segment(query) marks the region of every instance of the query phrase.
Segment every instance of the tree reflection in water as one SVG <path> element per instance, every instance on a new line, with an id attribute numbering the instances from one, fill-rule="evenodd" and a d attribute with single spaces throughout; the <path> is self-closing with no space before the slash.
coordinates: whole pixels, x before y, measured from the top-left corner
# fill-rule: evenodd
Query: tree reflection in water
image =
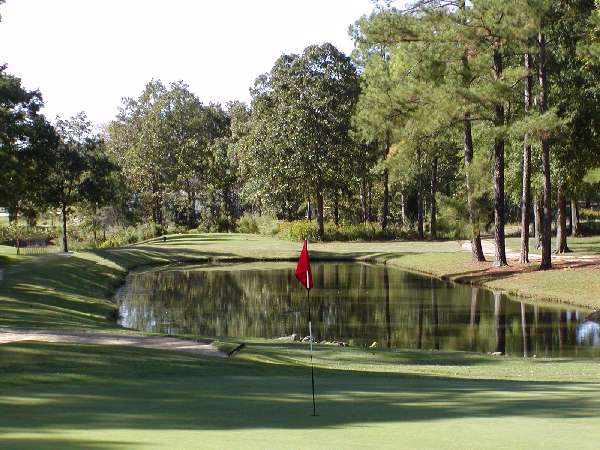
<path id="1" fill-rule="evenodd" d="M 365 347 L 376 341 L 389 348 L 458 350 L 544 356 L 600 355 L 600 321 L 586 312 L 516 302 L 501 294 L 470 286 L 453 284 L 382 266 L 357 263 L 313 264 L 315 286 L 311 295 L 316 340 L 339 340 Z M 293 276 L 293 264 L 240 264 L 168 268 L 131 274 L 117 297 L 120 306 L 123 325 L 141 330 L 173 334 L 189 334 L 205 336 L 256 337 L 271 338 L 293 334 L 307 335 L 307 309 L 305 293 Z"/>

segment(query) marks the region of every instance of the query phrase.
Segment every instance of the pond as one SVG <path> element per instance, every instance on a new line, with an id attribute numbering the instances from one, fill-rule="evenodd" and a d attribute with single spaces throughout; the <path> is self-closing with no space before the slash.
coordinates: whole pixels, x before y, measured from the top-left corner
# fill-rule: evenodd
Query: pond
<path id="1" fill-rule="evenodd" d="M 315 287 L 310 297 L 314 334 L 317 341 L 342 341 L 355 346 L 369 346 L 376 342 L 378 347 L 409 349 L 458 350 L 544 357 L 557 356 L 600 356 L 600 317 L 589 311 L 566 307 L 525 303 L 485 289 L 442 281 L 385 266 L 360 263 L 312 263 Z M 294 263 L 254 263 L 170 267 L 132 273 L 117 294 L 122 325 L 134 329 L 171 334 L 188 334 L 208 336 L 274 338 L 294 334 L 307 336 L 308 305 L 305 291 L 294 277 Z"/>

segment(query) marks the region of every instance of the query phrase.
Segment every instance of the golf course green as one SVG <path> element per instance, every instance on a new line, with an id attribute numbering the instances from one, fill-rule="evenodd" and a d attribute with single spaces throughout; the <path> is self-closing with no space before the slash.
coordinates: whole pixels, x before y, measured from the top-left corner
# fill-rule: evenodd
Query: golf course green
<path id="1" fill-rule="evenodd" d="M 231 341 L 220 339 L 213 344 L 226 350 L 243 341 L 245 349 L 228 358 L 120 346 L 37 342 L 17 342 L 0 345 L 0 440 L 2 448 L 71 449 L 194 448 L 214 449 L 381 448 L 581 448 L 598 448 L 597 430 L 600 423 L 600 366 L 595 359 L 550 358 L 521 358 L 462 352 L 410 351 L 315 345 L 317 417 L 311 415 L 309 345 L 248 338 Z M 115 325 L 115 306 L 111 299 L 127 272 L 134 268 L 171 262 L 295 260 L 300 246 L 296 243 L 249 235 L 198 235 L 169 236 L 166 242 L 152 241 L 125 248 L 26 258 L 5 265 L 0 288 L 0 330 L 100 330 L 126 334 L 140 334 Z M 322 260 L 366 259 L 450 278 L 466 271 L 470 257 L 455 242 L 395 243 L 330 243 L 311 246 L 311 258 Z M 563 286 L 581 275 L 586 268 L 545 272 L 560 279 Z M 520 277 L 531 277 L 531 293 L 540 281 L 531 272 L 488 281 L 516 283 Z M 576 297 L 578 290 L 565 300 L 585 305 L 588 294 Z M 217 339 L 209 336 L 187 336 L 209 342 Z"/>

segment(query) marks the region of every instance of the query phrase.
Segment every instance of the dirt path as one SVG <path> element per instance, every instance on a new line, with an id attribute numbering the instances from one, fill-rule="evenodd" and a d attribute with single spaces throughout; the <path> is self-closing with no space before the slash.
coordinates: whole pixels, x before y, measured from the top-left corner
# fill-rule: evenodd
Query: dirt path
<path id="1" fill-rule="evenodd" d="M 210 356 L 225 357 L 225 353 L 221 352 L 210 344 L 187 340 L 168 337 L 127 335 L 116 333 L 101 332 L 51 331 L 0 330 L 0 344 L 24 341 L 32 341 L 58 343 L 71 343 L 128 346 L 153 349 L 176 351 Z"/>

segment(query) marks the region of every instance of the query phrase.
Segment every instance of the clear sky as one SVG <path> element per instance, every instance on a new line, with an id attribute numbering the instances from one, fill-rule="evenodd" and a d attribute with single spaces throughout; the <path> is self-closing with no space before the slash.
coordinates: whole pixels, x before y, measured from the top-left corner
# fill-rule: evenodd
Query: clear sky
<path id="1" fill-rule="evenodd" d="M 9 72 L 20 77 L 27 89 L 41 89 L 46 105 L 45 114 L 52 120 L 56 115 L 71 116 L 83 109 L 97 125 L 113 119 L 123 96 L 138 96 L 145 84 L 153 78 L 169 82 L 183 79 L 204 102 L 249 101 L 249 90 L 257 76 L 270 70 L 277 57 L 284 53 L 299 53 L 308 45 L 329 42 L 348 54 L 354 47 L 348 33 L 348 26 L 362 15 L 370 13 L 374 7 L 370 0 L 8 0 L 0 9 L 2 20 L 0 24 L 0 60 L 7 63 Z"/>

